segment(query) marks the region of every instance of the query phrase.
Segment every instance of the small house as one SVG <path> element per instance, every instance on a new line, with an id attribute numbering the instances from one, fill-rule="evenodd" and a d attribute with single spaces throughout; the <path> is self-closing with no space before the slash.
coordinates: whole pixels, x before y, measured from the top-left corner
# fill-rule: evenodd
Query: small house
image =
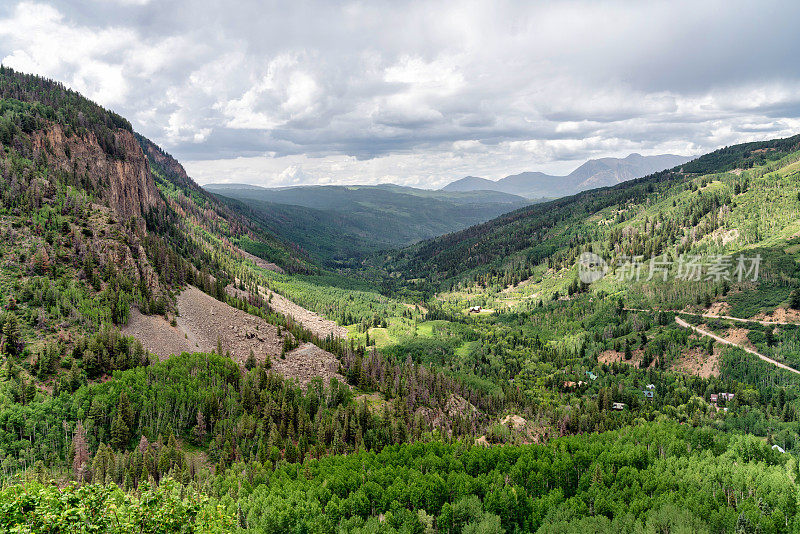
<path id="1" fill-rule="evenodd" d="M 776 444 L 772 446 L 772 450 L 776 450 L 780 453 L 782 454 L 785 453 L 785 449 Z"/>
<path id="2" fill-rule="evenodd" d="M 625 403 L 618 402 L 614 402 L 612 405 L 612 409 L 619 411 L 621 411 L 625 409 L 626 405 Z"/>
<path id="3" fill-rule="evenodd" d="M 596 380 L 597 379 L 597 375 L 594 373 L 590 371 L 586 371 L 586 375 L 592 380 Z"/>
<path id="4" fill-rule="evenodd" d="M 647 386 L 646 384 L 646 389 L 650 390 L 654 390 L 655 389 L 655 385 L 653 384 L 648 384 Z"/>
<path id="5" fill-rule="evenodd" d="M 479 313 L 482 311 L 482 307 L 479 305 L 475 306 L 473 306 L 469 308 L 469 313 Z"/>
<path id="6" fill-rule="evenodd" d="M 650 390 L 644 390 L 643 393 L 646 398 L 653 398 L 654 396 L 654 392 Z"/>
<path id="7" fill-rule="evenodd" d="M 711 394 L 710 397 L 711 402 L 713 403 L 717 403 L 718 401 L 718 394 Z"/>

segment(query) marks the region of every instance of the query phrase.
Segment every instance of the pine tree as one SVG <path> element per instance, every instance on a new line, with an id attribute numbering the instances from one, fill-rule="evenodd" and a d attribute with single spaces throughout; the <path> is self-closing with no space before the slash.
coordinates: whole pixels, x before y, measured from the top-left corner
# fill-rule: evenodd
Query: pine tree
<path id="1" fill-rule="evenodd" d="M 147 439 L 144 435 L 142 435 L 139 442 L 138 449 L 140 453 L 140 454 L 144 455 L 147 451 L 148 450 L 150 445 L 148 440 Z"/>
<path id="2" fill-rule="evenodd" d="M 170 464 L 169 455 L 166 448 L 162 448 L 159 454 L 157 465 L 157 470 L 159 474 L 162 478 L 168 474 L 170 468 Z"/>
<path id="3" fill-rule="evenodd" d="M 144 463 L 143 462 L 139 476 L 139 487 L 141 487 L 141 485 L 149 482 L 149 475 L 146 464 Z"/>
<path id="4" fill-rule="evenodd" d="M 2 326 L 2 342 L 0 342 L 0 352 L 4 352 L 12 356 L 17 356 L 20 339 L 20 329 L 17 317 L 14 313 L 10 313 L 5 316 L 5 320 Z"/>
<path id="5" fill-rule="evenodd" d="M 122 410 L 119 410 L 116 417 L 111 426 L 111 439 L 110 443 L 113 448 L 119 450 L 123 450 L 127 445 L 129 438 L 129 428 L 125 422 L 122 414 Z"/>
<path id="6" fill-rule="evenodd" d="M 105 445 L 101 442 L 98 448 L 92 463 L 92 478 L 93 482 L 102 484 L 105 481 L 108 469 L 108 460 Z"/>
<path id="7" fill-rule="evenodd" d="M 774 346 L 776 342 L 774 334 L 772 329 L 768 328 L 765 333 L 766 342 L 768 347 L 770 347 Z"/>
<path id="8" fill-rule="evenodd" d="M 119 409 L 118 413 L 122 415 L 124 422 L 128 429 L 132 428 L 134 424 L 135 414 L 128 397 L 127 393 L 123 391 L 119 398 Z"/>

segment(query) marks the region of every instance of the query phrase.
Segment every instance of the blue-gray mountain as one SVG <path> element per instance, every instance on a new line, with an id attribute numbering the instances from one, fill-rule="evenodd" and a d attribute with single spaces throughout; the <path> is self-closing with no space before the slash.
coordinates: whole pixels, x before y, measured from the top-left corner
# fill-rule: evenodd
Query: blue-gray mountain
<path id="1" fill-rule="evenodd" d="M 588 161 L 566 176 L 556 176 L 538 172 L 527 172 L 508 176 L 496 181 L 470 176 L 455 181 L 442 188 L 442 191 L 456 192 L 479 191 L 494 191 L 517 195 L 527 198 L 555 198 L 569 195 L 585 190 L 601 187 L 611 186 L 625 181 L 645 176 L 658 171 L 674 167 L 685 163 L 694 158 L 675 155 L 665 155 L 643 156 L 635 153 L 623 158 L 603 158 Z"/>

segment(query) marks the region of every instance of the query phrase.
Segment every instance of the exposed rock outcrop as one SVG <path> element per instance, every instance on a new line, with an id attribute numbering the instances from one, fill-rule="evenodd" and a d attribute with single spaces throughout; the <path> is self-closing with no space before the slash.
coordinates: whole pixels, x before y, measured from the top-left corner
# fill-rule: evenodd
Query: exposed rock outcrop
<path id="1" fill-rule="evenodd" d="M 90 131 L 83 136 L 73 135 L 67 136 L 59 124 L 49 123 L 46 128 L 33 132 L 32 137 L 34 152 L 45 157 L 51 168 L 71 175 L 85 187 L 93 189 L 114 211 L 121 220 L 126 221 L 132 217 L 136 219 L 138 224 L 143 224 L 141 216 L 150 209 L 163 204 L 152 176 L 148 162 L 133 133 L 123 129 L 116 129 L 113 134 L 116 152 L 123 157 L 113 157 L 103 150 L 95 136 Z"/>

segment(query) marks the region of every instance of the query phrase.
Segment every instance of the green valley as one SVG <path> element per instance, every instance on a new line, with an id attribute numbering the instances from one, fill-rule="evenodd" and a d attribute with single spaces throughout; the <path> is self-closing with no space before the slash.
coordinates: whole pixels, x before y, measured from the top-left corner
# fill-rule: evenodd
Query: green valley
<path id="1" fill-rule="evenodd" d="M 125 119 L 51 80 L 1 67 L 0 83 L 0 526 L 7 532 L 282 532 L 346 533 L 797 532 L 800 528 L 800 373 L 800 304 L 800 136 L 725 147 L 667 171 L 534 205 L 511 195 L 430 191 L 394 186 L 343 186 L 266 189 L 243 186 L 200 188 L 176 159 L 139 133 Z"/>

